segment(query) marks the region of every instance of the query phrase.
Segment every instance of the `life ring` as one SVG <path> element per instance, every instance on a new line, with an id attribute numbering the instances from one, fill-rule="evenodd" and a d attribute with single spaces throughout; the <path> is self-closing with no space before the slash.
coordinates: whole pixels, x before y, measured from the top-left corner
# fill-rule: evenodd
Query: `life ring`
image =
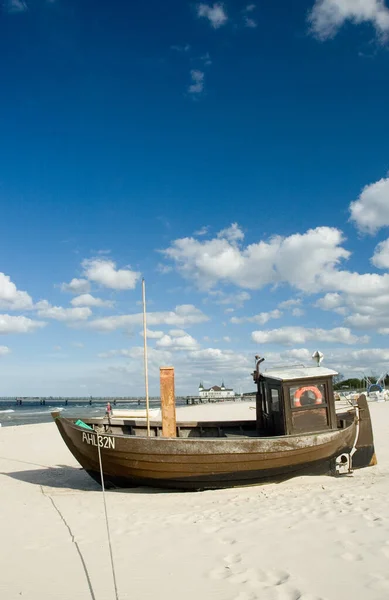
<path id="1" fill-rule="evenodd" d="M 315 386 L 307 386 L 299 388 L 295 393 L 294 396 L 294 407 L 300 407 L 302 406 L 301 401 L 301 397 L 305 392 L 309 392 L 309 391 L 313 393 L 315 398 L 315 405 L 317 405 L 322 404 L 323 400 L 322 395 L 319 389 Z"/>

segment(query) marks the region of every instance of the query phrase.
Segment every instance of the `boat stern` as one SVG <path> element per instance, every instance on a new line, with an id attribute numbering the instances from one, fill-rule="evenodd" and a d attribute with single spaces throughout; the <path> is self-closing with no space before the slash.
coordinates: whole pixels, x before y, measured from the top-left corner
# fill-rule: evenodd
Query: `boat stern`
<path id="1" fill-rule="evenodd" d="M 369 407 L 366 397 L 363 393 L 357 400 L 357 405 L 359 409 L 359 433 L 356 447 L 356 451 L 353 457 L 352 462 L 354 469 L 377 465 L 377 460 L 375 452 L 372 425 Z"/>

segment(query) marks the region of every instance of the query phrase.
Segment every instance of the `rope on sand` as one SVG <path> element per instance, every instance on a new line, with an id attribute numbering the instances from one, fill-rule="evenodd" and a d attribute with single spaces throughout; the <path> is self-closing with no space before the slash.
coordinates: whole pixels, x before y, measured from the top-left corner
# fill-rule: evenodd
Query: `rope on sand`
<path id="1" fill-rule="evenodd" d="M 100 472 L 103 495 L 104 508 L 106 524 L 107 533 L 111 564 L 113 581 L 115 593 L 115 599 L 119 600 L 117 585 L 114 563 L 112 549 L 110 533 L 109 523 L 106 503 L 105 492 L 104 478 L 103 473 L 101 451 L 99 443 L 98 434 L 96 431 L 96 439 L 98 452 Z"/>

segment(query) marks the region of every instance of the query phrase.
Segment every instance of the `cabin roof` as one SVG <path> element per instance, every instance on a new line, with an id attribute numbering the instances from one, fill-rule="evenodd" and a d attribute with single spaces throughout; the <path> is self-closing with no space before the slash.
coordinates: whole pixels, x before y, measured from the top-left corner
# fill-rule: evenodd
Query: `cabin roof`
<path id="1" fill-rule="evenodd" d="M 275 379 L 280 381 L 284 381 L 302 379 L 307 379 L 317 377 L 333 376 L 339 374 L 335 371 L 324 367 L 317 366 L 309 367 L 284 367 L 265 370 L 262 374 L 266 379 Z"/>

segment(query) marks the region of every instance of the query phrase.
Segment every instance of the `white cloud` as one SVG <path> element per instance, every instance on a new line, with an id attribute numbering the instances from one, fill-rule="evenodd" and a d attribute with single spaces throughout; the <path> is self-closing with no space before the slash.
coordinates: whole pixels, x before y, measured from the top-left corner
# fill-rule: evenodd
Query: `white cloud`
<path id="1" fill-rule="evenodd" d="M 244 20 L 245 27 L 252 28 L 256 28 L 257 26 L 257 24 L 255 20 L 246 16 L 245 15 Z"/>
<path id="2" fill-rule="evenodd" d="M 80 342 L 73 342 L 72 345 L 73 347 L 80 348 L 84 348 L 84 344 Z"/>
<path id="3" fill-rule="evenodd" d="M 203 17 L 209 20 L 212 26 L 212 27 L 216 29 L 226 24 L 228 20 L 228 18 L 222 3 L 214 3 L 212 6 L 207 4 L 202 3 L 197 6 L 197 13 L 198 17 Z"/>
<path id="4" fill-rule="evenodd" d="M 157 266 L 156 270 L 160 273 L 162 274 L 166 274 L 171 272 L 173 270 L 171 266 L 159 263 Z"/>
<path id="5" fill-rule="evenodd" d="M 346 377 L 354 376 L 361 378 L 364 374 L 368 375 L 373 372 L 377 375 L 388 369 L 389 359 L 389 348 L 367 348 L 356 350 L 348 347 L 346 348 L 326 349 L 324 352 L 324 365 L 341 373 Z M 293 363 L 299 362 L 308 365 L 314 365 L 311 356 L 316 349 L 322 349 L 315 344 L 308 349 L 306 348 L 288 349 L 279 353 L 268 352 L 264 354 L 266 361 L 263 366 L 264 371 L 267 365 L 274 366 L 278 364 Z"/>
<path id="6" fill-rule="evenodd" d="M 332 293 L 328 293 L 323 297 L 317 300 L 315 306 L 322 309 L 327 311 L 329 310 L 339 312 L 339 309 L 344 310 L 344 304 L 345 300 L 343 296 L 338 293 L 334 292 Z"/>
<path id="7" fill-rule="evenodd" d="M 207 52 L 199 58 L 202 60 L 204 64 L 204 66 L 209 66 L 212 64 L 212 60 L 211 60 L 209 52 Z"/>
<path id="8" fill-rule="evenodd" d="M 374 371 L 377 376 L 383 371 L 388 369 L 389 359 L 389 348 L 367 348 L 359 350 L 352 350 L 348 348 L 347 350 L 343 349 L 337 349 L 330 352 L 326 353 L 325 358 L 326 365 L 334 368 L 339 372 L 343 373 L 347 376 L 355 375 L 360 378 L 365 374 L 368 375 Z"/>
<path id="9" fill-rule="evenodd" d="M 252 12 L 256 7 L 256 5 L 254 4 L 250 4 L 246 6 L 244 10 L 246 12 Z"/>
<path id="10" fill-rule="evenodd" d="M 27 11 L 28 9 L 27 3 L 22 0 L 5 0 L 4 6 L 4 10 L 9 13 L 21 13 Z"/>
<path id="11" fill-rule="evenodd" d="M 315 293 L 323 288 L 322 278 L 327 274 L 338 273 L 333 269 L 341 260 L 348 258 L 350 253 L 339 245 L 343 242 L 343 233 L 337 229 L 328 227 L 313 228 L 302 234 L 294 234 L 288 237 L 274 236 L 268 241 L 260 241 L 245 247 L 240 243 L 244 234 L 235 223 L 229 228 L 220 232 L 216 238 L 202 241 L 192 238 L 183 238 L 175 240 L 163 253 L 174 262 L 183 276 L 195 282 L 201 289 L 209 289 L 219 282 L 230 283 L 250 289 L 259 289 L 269 284 L 287 283 L 301 291 Z"/>
<path id="12" fill-rule="evenodd" d="M 97 307 L 112 307 L 114 304 L 114 302 L 100 299 L 95 297 L 90 294 L 83 294 L 76 297 L 71 300 L 71 304 L 76 307 L 82 306 Z"/>
<path id="13" fill-rule="evenodd" d="M 228 336 L 224 336 L 223 339 L 224 342 L 229 343 L 231 342 L 231 338 Z"/>
<path id="14" fill-rule="evenodd" d="M 52 319 L 64 322 L 69 322 L 82 321 L 88 319 L 92 314 L 92 310 L 88 307 L 66 308 L 58 306 L 51 306 L 46 300 L 37 303 L 36 307 L 38 310 L 38 314 L 40 317 Z"/>
<path id="15" fill-rule="evenodd" d="M 106 352 L 99 353 L 98 356 L 100 358 L 110 358 L 116 356 L 120 356 L 131 357 L 131 350 L 129 349 L 120 349 L 116 350 L 110 350 Z"/>
<path id="16" fill-rule="evenodd" d="M 22 310 L 31 309 L 33 305 L 32 299 L 27 292 L 18 290 L 15 284 L 11 281 L 10 277 L 1 272 L 0 273 L 0 307 L 10 310 Z"/>
<path id="17" fill-rule="evenodd" d="M 305 313 L 306 312 L 302 309 L 298 308 L 293 308 L 292 311 L 292 316 L 296 317 L 300 317 L 304 315 Z"/>
<path id="18" fill-rule="evenodd" d="M 381 329 L 386 326 L 389 326 L 389 315 L 386 307 L 383 311 L 378 309 L 374 310 L 371 306 L 367 306 L 364 311 L 360 306 L 359 312 L 355 312 L 355 313 L 346 317 L 345 322 L 348 325 L 357 329 L 368 330 Z"/>
<path id="19" fill-rule="evenodd" d="M 324 349 L 324 365 L 329 368 L 333 368 L 336 372 L 341 372 L 345 377 L 349 377 L 353 376 L 362 377 L 364 373 L 369 374 L 373 372 L 378 375 L 388 368 L 389 360 L 389 349 L 367 348 L 360 350 L 354 350 L 349 346 L 346 348 Z M 305 347 L 301 348 L 289 348 L 279 352 L 272 352 L 268 351 L 262 354 L 265 358 L 265 362 L 262 366 L 263 371 L 281 364 L 292 364 L 301 363 L 308 366 L 313 364 L 311 357 L 314 351 L 319 349 L 323 351 L 323 347 L 312 341 L 310 348 Z"/>
<path id="20" fill-rule="evenodd" d="M 329 293 L 317 301 L 315 306 L 324 310 L 331 310 L 340 315 L 348 315 L 345 319 L 345 324 L 360 329 L 372 329 L 381 328 L 389 325 L 389 314 L 387 310 L 389 303 L 389 279 L 388 275 L 372 277 L 367 278 L 361 275 L 356 278 L 347 276 L 351 274 L 343 273 L 344 280 L 344 288 L 341 293 Z"/>
<path id="21" fill-rule="evenodd" d="M 389 269 L 389 238 L 381 242 L 376 246 L 374 254 L 371 261 L 377 268 L 385 269 Z M 389 196 L 388 198 L 388 204 L 389 202 Z"/>
<path id="22" fill-rule="evenodd" d="M 128 268 L 124 269 L 117 269 L 114 261 L 108 259 L 96 258 L 91 259 L 85 259 L 82 263 L 85 275 L 89 280 L 100 284 L 106 287 L 119 290 L 134 289 L 141 274 Z"/>
<path id="23" fill-rule="evenodd" d="M 188 88 L 188 93 L 193 94 L 200 94 L 203 92 L 204 88 L 204 72 L 201 71 L 196 69 L 192 69 L 190 72 L 191 77 L 192 81 L 192 85 L 191 83 Z"/>
<path id="24" fill-rule="evenodd" d="M 242 307 L 245 302 L 251 299 L 250 293 L 244 291 L 242 292 L 237 292 L 230 294 L 226 294 L 222 291 L 218 290 L 214 291 L 211 290 L 209 293 L 210 296 L 217 299 L 214 300 L 214 303 L 224 305 L 231 304 L 237 307 Z"/>
<path id="25" fill-rule="evenodd" d="M 318 38 L 322 40 L 333 38 L 344 24 L 349 21 L 355 24 L 369 23 L 374 27 L 379 38 L 384 39 L 389 32 L 389 10 L 385 4 L 385 0 L 316 0 L 314 5 L 308 16 L 308 20 L 310 24 L 312 33 Z"/>
<path id="26" fill-rule="evenodd" d="M 183 327 L 208 321 L 209 319 L 203 312 L 192 305 L 178 305 L 174 311 L 153 312 L 147 313 L 147 323 L 152 326 L 161 325 L 161 324 L 170 326 Z M 91 321 L 86 325 L 89 328 L 104 332 L 120 329 L 128 330 L 143 323 L 143 313 L 136 313 L 138 314 L 120 315 L 102 318 Z"/>
<path id="27" fill-rule="evenodd" d="M 164 332 L 155 330 L 146 329 L 146 335 L 148 339 L 159 339 L 163 337 L 164 336 Z M 143 330 L 139 332 L 139 333 L 143 338 L 144 334 Z"/>
<path id="28" fill-rule="evenodd" d="M 266 312 L 262 312 L 258 314 L 251 317 L 232 317 L 230 322 L 234 324 L 239 324 L 247 322 L 251 322 L 263 325 L 272 319 L 276 319 L 281 318 L 283 313 L 277 309 L 272 310 L 274 311 Z"/>
<path id="29" fill-rule="evenodd" d="M 349 328 L 342 327 L 338 327 L 331 330 L 318 329 L 314 328 L 294 327 L 283 327 L 278 329 L 263 331 L 256 331 L 252 332 L 252 339 L 255 343 L 262 344 L 268 343 L 289 345 L 298 344 L 303 344 L 309 341 L 315 341 L 317 344 L 326 342 L 327 343 L 356 344 L 354 343 L 367 343 L 369 340 L 368 336 L 358 337 L 352 334 Z"/>
<path id="30" fill-rule="evenodd" d="M 62 347 L 58 345 L 57 345 L 53 347 L 53 350 L 56 352 L 58 352 L 62 350 Z"/>
<path id="31" fill-rule="evenodd" d="M 278 305 L 279 308 L 284 309 L 289 309 L 293 307 L 301 304 L 301 299 L 299 298 L 292 298 L 285 301 L 280 302 Z"/>
<path id="32" fill-rule="evenodd" d="M 223 379 L 227 387 L 233 387 L 237 391 L 255 390 L 251 374 L 253 367 L 253 353 L 245 354 L 217 348 L 196 349 L 171 347 L 172 342 L 168 341 L 168 348 L 149 348 L 149 369 L 151 389 L 158 393 L 159 389 L 159 369 L 162 364 L 174 364 L 176 389 L 177 395 L 190 393 L 197 394 L 197 386 L 200 379 L 206 385 L 220 384 Z M 125 380 L 128 384 L 129 374 L 134 383 L 138 381 L 138 386 L 143 390 L 143 347 L 135 347 L 130 349 L 118 350 L 103 352 L 101 358 L 110 359 L 109 368 L 115 375 L 115 382 L 121 373 L 125 376 Z M 119 360 L 115 362 L 117 356 Z M 123 360 L 124 364 L 120 364 Z"/>
<path id="33" fill-rule="evenodd" d="M 182 329 L 173 329 L 168 332 L 171 337 L 182 337 L 188 335 L 186 331 Z"/>
<path id="34" fill-rule="evenodd" d="M 199 346 L 198 342 L 194 338 L 188 334 L 182 336 L 176 337 L 172 337 L 169 335 L 165 335 L 155 343 L 157 348 L 162 348 L 172 350 L 178 350 L 185 349 L 190 350 L 198 348 Z"/>
<path id="35" fill-rule="evenodd" d="M 225 239 L 233 243 L 234 242 L 242 241 L 244 238 L 244 234 L 243 232 L 237 223 L 232 223 L 231 226 L 220 231 L 216 236 L 221 239 Z"/>
<path id="36" fill-rule="evenodd" d="M 109 369 L 116 373 L 123 373 L 127 374 L 126 379 L 128 383 L 128 374 L 132 374 L 134 378 L 140 376 L 142 392 L 144 394 L 144 351 L 143 346 L 138 346 L 127 349 L 112 350 L 98 354 L 99 358 L 108 359 L 116 357 L 123 357 L 131 359 L 124 364 L 113 364 Z M 171 363 L 172 355 L 170 351 L 165 349 L 158 349 L 150 347 L 148 350 L 148 367 L 150 379 L 158 380 L 158 394 L 159 392 L 159 370 L 161 365 Z"/>
<path id="37" fill-rule="evenodd" d="M 198 230 L 194 232 L 194 235 L 199 236 L 203 236 L 208 234 L 210 228 L 209 224 L 208 226 L 204 226 L 202 227 Z"/>
<path id="38" fill-rule="evenodd" d="M 62 291 L 77 294 L 89 293 L 90 289 L 90 285 L 89 281 L 85 279 L 81 279 L 73 278 L 70 283 L 62 283 L 60 287 Z"/>
<path id="39" fill-rule="evenodd" d="M 241 375 L 247 376 L 248 381 L 253 368 L 253 362 L 252 357 L 229 350 L 223 350 L 216 348 L 207 348 L 205 349 L 195 350 L 188 353 L 187 360 L 192 370 L 193 375 L 198 374 L 202 377 L 209 374 L 213 379 L 216 373 L 223 373 L 231 379 Z"/>
<path id="40" fill-rule="evenodd" d="M 329 270 L 321 274 L 321 282 L 324 289 L 331 289 L 343 292 L 351 297 L 363 297 L 367 298 L 373 296 L 384 294 L 389 292 L 389 274 L 385 274 L 381 275 L 373 273 L 360 274 L 355 272 L 343 271 Z"/>
<path id="41" fill-rule="evenodd" d="M 389 178 L 385 178 L 364 187 L 358 199 L 350 204 L 351 219 L 359 230 L 366 233 L 373 234 L 383 227 L 389 226 Z"/>
<path id="42" fill-rule="evenodd" d="M 293 349 L 281 352 L 279 357 L 283 360 L 288 360 L 292 359 L 294 360 L 298 360 L 302 362 L 311 363 L 312 351 L 305 348 L 296 348 L 298 349 Z"/>
<path id="43" fill-rule="evenodd" d="M 32 320 L 32 319 L 22 316 L 11 316 L 7 314 L 0 314 L 0 334 L 25 333 L 29 333 L 41 328 L 47 324 L 45 322 Z"/>
<path id="44" fill-rule="evenodd" d="M 314 305 L 324 310 L 330 310 L 342 316 L 348 315 L 345 322 L 347 326 L 363 329 L 389 327 L 389 314 L 386 309 L 389 304 L 389 273 L 356 273 L 339 268 L 339 263 L 351 255 L 341 244 L 344 240 L 342 232 L 335 228 L 319 227 L 300 234 L 294 234 L 287 237 L 275 236 L 266 241 L 261 240 L 250 245 L 244 245 L 239 227 L 221 231 L 214 239 L 200 240 L 192 237 L 177 239 L 164 252 L 165 256 L 171 259 L 180 273 L 219 302 L 223 302 L 228 295 L 213 289 L 218 283 L 231 284 L 242 288 L 259 289 L 269 285 L 286 284 L 306 294 L 325 293 Z M 372 261 L 377 267 L 388 268 L 389 243 L 385 241 L 378 245 Z M 299 298 L 280 302 L 279 308 L 291 309 L 298 306 Z M 293 316 L 300 316 L 302 312 L 294 310 Z"/>
<path id="45" fill-rule="evenodd" d="M 0 357 L 9 354 L 11 351 L 9 347 L 5 346 L 0 346 Z"/>
<path id="46" fill-rule="evenodd" d="M 339 314 L 345 315 L 349 313 L 345 320 L 345 324 L 360 329 L 375 329 L 379 327 L 389 326 L 389 314 L 387 310 L 389 303 L 389 274 L 360 274 L 343 271 L 326 275 L 323 279 L 326 286 L 339 290 L 338 296 L 327 295 L 317 303 L 320 308 L 331 310 Z"/>
<path id="47" fill-rule="evenodd" d="M 191 45 L 187 44 L 183 46 L 177 45 L 172 45 L 170 48 L 173 50 L 181 53 L 182 52 L 186 53 L 187 52 L 191 49 Z"/>

